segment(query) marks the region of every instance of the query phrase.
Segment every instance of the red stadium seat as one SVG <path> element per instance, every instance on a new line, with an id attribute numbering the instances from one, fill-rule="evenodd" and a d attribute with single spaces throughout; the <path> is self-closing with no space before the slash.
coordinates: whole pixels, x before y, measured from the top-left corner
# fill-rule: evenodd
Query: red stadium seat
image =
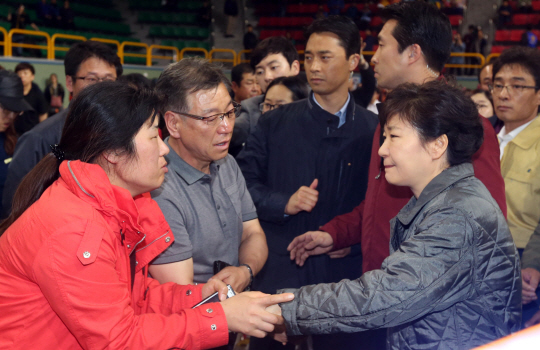
<path id="1" fill-rule="evenodd" d="M 514 42 L 518 42 L 521 40 L 522 34 L 526 31 L 522 30 L 511 30 L 510 40 L 509 38 L 509 40 Z"/>
<path id="2" fill-rule="evenodd" d="M 496 45 L 492 46 L 492 48 L 491 53 L 500 53 L 509 47 L 507 46 L 501 46 Z"/>
<path id="3" fill-rule="evenodd" d="M 272 17 L 260 17 L 259 19 L 258 26 L 269 26 L 270 24 L 269 25 L 271 18 Z"/>
<path id="4" fill-rule="evenodd" d="M 291 32 L 291 35 L 292 39 L 297 40 L 303 40 L 305 39 L 303 31 L 299 30 Z"/>
<path id="5" fill-rule="evenodd" d="M 540 14 L 530 14 L 530 20 L 531 24 L 535 25 L 539 25 L 540 23 Z"/>
<path id="6" fill-rule="evenodd" d="M 461 24 L 463 16 L 461 15 L 450 15 L 448 17 L 452 26 L 459 26 Z"/>
<path id="7" fill-rule="evenodd" d="M 370 24 L 371 27 L 378 27 L 382 25 L 383 23 L 383 21 L 381 17 L 375 16 L 377 17 L 373 17 Z"/>
<path id="8" fill-rule="evenodd" d="M 497 30 L 495 34 L 495 41 L 510 41 L 511 31 L 507 30 Z"/>
<path id="9" fill-rule="evenodd" d="M 540 11 L 540 1 L 532 1 L 532 7 L 534 11 Z"/>
<path id="10" fill-rule="evenodd" d="M 272 31 L 268 30 L 261 30 L 260 33 L 260 39 L 263 40 L 267 38 L 272 36 Z"/>
<path id="11" fill-rule="evenodd" d="M 287 11 L 287 13 L 301 13 L 302 7 L 304 5 L 294 4 L 292 5 L 288 5 L 286 9 Z"/>
<path id="12" fill-rule="evenodd" d="M 512 24 L 517 25 L 526 25 L 530 23 L 530 19 L 529 15 L 525 14 L 517 14 L 512 16 Z"/>

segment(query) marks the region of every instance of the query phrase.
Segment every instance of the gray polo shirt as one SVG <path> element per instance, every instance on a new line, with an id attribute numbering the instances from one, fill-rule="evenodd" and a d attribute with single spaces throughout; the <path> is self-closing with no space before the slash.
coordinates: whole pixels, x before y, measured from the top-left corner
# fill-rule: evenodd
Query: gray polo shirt
<path id="1" fill-rule="evenodd" d="M 213 262 L 219 260 L 238 266 L 238 252 L 243 231 L 243 222 L 257 218 L 256 209 L 246 186 L 244 178 L 234 158 L 229 155 L 222 159 L 210 164 L 210 174 L 206 174 L 190 166 L 168 145 L 168 137 L 165 141 L 171 152 L 166 156 L 169 170 L 161 187 L 151 193 L 153 199 L 157 202 L 170 226 L 175 237 L 174 243 L 151 263 L 154 264 L 167 264 L 193 258 L 194 266 L 194 282 L 203 283 L 213 276 Z"/>

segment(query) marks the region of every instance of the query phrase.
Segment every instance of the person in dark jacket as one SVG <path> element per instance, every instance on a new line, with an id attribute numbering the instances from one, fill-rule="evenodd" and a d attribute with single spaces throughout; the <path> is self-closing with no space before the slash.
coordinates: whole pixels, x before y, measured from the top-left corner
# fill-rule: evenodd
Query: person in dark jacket
<path id="1" fill-rule="evenodd" d="M 15 73 L 21 78 L 24 88 L 24 92 L 25 100 L 34 108 L 30 111 L 26 111 L 15 120 L 15 129 L 19 136 L 33 128 L 34 126 L 43 121 L 48 117 L 48 105 L 43 93 L 36 83 L 34 83 L 35 75 L 35 69 L 29 62 L 20 62 L 15 68 Z"/>
<path id="2" fill-rule="evenodd" d="M 256 46 L 258 42 L 258 40 L 254 32 L 253 31 L 253 26 L 249 23 L 246 27 L 246 33 L 244 34 L 243 41 L 243 45 L 245 50 L 253 50 Z"/>
<path id="3" fill-rule="evenodd" d="M 379 150 L 379 155 L 384 159 L 385 177 L 393 185 L 408 187 L 414 195 L 391 222 L 390 256 L 384 261 L 380 269 L 367 272 L 358 280 L 281 290 L 296 294 L 293 302 L 281 304 L 288 335 L 301 335 L 388 328 L 387 349 L 471 349 L 519 330 L 521 318 L 521 280 L 519 256 L 502 211 L 485 186 L 475 177 L 471 162 L 472 156 L 482 145 L 483 129 L 474 103 L 460 89 L 442 81 L 433 81 L 422 85 L 407 83 L 400 86 L 390 93 L 379 116 L 384 129 L 384 141 Z"/>
<path id="4" fill-rule="evenodd" d="M 237 158 L 238 163 L 244 175 L 268 242 L 269 256 L 266 264 L 254 281 L 254 288 L 263 291 L 272 291 L 289 286 L 299 287 L 310 283 L 333 282 L 358 276 L 361 258 L 357 249 L 343 259 L 331 259 L 329 255 L 319 256 L 301 269 L 288 259 L 286 248 L 291 239 L 308 229 L 315 229 L 335 215 L 349 211 L 363 199 L 367 183 L 367 169 L 370 157 L 370 145 L 377 122 L 374 114 L 355 104 L 348 90 L 349 75 L 359 64 L 360 38 L 356 25 L 348 17 L 332 16 L 314 22 L 308 27 L 305 65 L 307 78 L 312 90 L 309 98 L 291 103 L 263 115 Z M 341 335 L 328 342 L 323 337 L 314 341 L 315 348 L 349 348 L 354 342 L 345 335 Z M 264 347 L 257 340 L 250 344 L 251 349 L 280 348 L 280 344 Z"/>
<path id="5" fill-rule="evenodd" d="M 250 63 L 255 72 L 255 78 L 263 93 L 266 93 L 267 87 L 273 79 L 283 76 L 294 76 L 299 74 L 300 69 L 299 56 L 295 48 L 290 41 L 283 37 L 270 37 L 260 42 L 253 51 L 251 56 Z M 231 149 L 239 151 L 257 124 L 261 113 L 258 106 L 264 101 L 264 95 L 259 95 L 242 101 L 242 108 L 239 115 L 236 119 L 233 134 L 231 141 Z"/>
<path id="6" fill-rule="evenodd" d="M 69 109 L 65 109 L 42 122 L 19 138 L 15 150 L 12 161 L 9 167 L 2 199 L 2 218 L 7 217 L 11 211 L 12 199 L 19 184 L 25 175 L 46 155 L 51 152 L 50 145 L 58 144 L 67 114 Z M 119 59 L 114 50 L 102 43 L 95 41 L 85 41 L 73 45 L 68 52 L 64 61 L 66 80 L 66 88 L 75 97 L 85 88 L 100 81 L 116 80 L 122 73 L 123 69 Z"/>

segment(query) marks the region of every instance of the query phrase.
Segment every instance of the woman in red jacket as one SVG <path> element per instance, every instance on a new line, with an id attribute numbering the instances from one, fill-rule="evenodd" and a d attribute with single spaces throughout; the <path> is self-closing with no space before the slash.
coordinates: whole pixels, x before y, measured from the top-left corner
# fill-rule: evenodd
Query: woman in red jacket
<path id="1" fill-rule="evenodd" d="M 169 150 L 158 136 L 157 96 L 153 93 L 116 82 L 105 82 L 86 88 L 72 104 L 59 145 L 51 146 L 52 150 L 23 180 L 16 193 L 11 216 L 0 225 L 0 305 L 0 348 L 21 349 L 204 349 L 226 344 L 229 330 L 242 332 L 261 337 L 272 331 L 281 318 L 266 311 L 266 306 L 292 299 L 292 295 L 270 296 L 259 293 L 243 293 L 219 303 L 211 303 L 194 309 L 190 307 L 215 291 L 220 291 L 222 301 L 227 287 L 220 281 L 213 280 L 204 285 L 182 286 L 172 283 L 160 284 L 147 276 L 147 264 L 173 242 L 174 237 L 155 201 L 142 194 L 160 186 L 167 171 L 165 157 Z"/>

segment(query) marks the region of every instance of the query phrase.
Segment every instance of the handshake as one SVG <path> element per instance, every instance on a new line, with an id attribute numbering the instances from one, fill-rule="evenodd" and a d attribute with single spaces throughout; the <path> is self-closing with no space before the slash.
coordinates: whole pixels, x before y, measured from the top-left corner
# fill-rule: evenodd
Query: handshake
<path id="1" fill-rule="evenodd" d="M 277 304 L 288 302 L 294 299 L 294 294 L 287 293 L 271 295 L 258 292 L 245 292 L 238 294 L 231 298 L 227 298 L 228 288 L 223 282 L 212 278 L 204 286 L 202 292 L 204 298 L 217 291 L 226 317 L 229 330 L 233 332 L 240 332 L 252 336 L 262 338 L 271 333 L 272 333 L 275 339 L 281 342 L 286 342 L 286 336 L 283 317 L 281 315 L 281 307 Z"/>

